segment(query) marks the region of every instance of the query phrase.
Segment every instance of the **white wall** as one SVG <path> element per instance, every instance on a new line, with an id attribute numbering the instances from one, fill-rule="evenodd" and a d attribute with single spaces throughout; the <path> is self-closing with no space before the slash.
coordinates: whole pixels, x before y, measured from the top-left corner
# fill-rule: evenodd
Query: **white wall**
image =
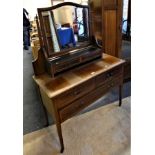
<path id="1" fill-rule="evenodd" d="M 72 2 L 80 4 L 82 4 L 86 5 L 88 1 L 89 0 L 63 0 L 66 2 Z"/>
<path id="2" fill-rule="evenodd" d="M 29 12 L 30 20 L 33 20 L 37 13 L 37 8 L 47 7 L 51 6 L 51 0 L 23 0 L 23 7 Z M 70 2 L 81 3 L 81 0 L 69 0 L 64 0 L 64 3 L 66 1 Z M 88 1 L 86 0 L 82 0 L 83 1 Z"/>
<path id="3" fill-rule="evenodd" d="M 71 27 L 73 23 L 73 19 L 72 15 L 74 12 L 74 7 L 70 6 L 62 6 L 64 7 L 54 10 L 54 15 L 55 21 L 58 25 L 58 23 L 62 25 L 62 24 L 69 23 L 70 23 Z"/>
<path id="4" fill-rule="evenodd" d="M 66 2 L 72 2 L 77 3 L 81 3 L 81 0 L 63 0 Z"/>
<path id="5" fill-rule="evenodd" d="M 37 13 L 37 8 L 47 7 L 51 6 L 51 0 L 23 0 L 23 7 L 29 12 L 30 20 L 33 20 Z"/>

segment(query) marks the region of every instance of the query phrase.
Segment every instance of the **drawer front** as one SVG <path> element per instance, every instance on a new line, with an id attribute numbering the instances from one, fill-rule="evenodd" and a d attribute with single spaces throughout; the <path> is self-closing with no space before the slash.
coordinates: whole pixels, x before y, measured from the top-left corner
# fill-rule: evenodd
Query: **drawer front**
<path id="1" fill-rule="evenodd" d="M 58 109 L 61 109 L 62 108 L 73 101 L 86 94 L 95 88 L 95 79 L 90 79 L 92 80 L 89 80 L 73 88 L 54 98 L 54 101 Z"/>
<path id="2" fill-rule="evenodd" d="M 93 52 L 88 52 L 88 54 L 84 55 L 81 57 L 82 61 L 83 62 L 91 60 L 96 58 L 102 56 L 102 54 L 100 50 Z"/>
<path id="3" fill-rule="evenodd" d="M 115 86 L 119 85 L 120 83 L 121 85 L 121 80 L 119 79 L 123 78 L 121 76 L 116 79 L 106 83 L 106 84 L 99 87 L 85 96 L 75 101 L 67 106 L 61 110 L 59 111 L 60 117 L 60 118 L 62 122 L 69 118 L 73 116 L 80 111 L 98 99 L 104 95 L 104 93 L 105 93 L 109 90 Z"/>
<path id="4" fill-rule="evenodd" d="M 94 101 L 93 98 L 94 98 L 97 96 L 91 93 L 91 95 L 89 94 L 75 101 L 67 106 L 59 112 L 61 121 L 62 122 L 69 118 L 73 116 L 81 110 L 86 107 Z"/>
<path id="5" fill-rule="evenodd" d="M 59 72 L 66 69 L 70 68 L 80 63 L 80 59 L 78 58 L 74 59 L 73 59 L 67 62 L 56 62 L 55 65 L 55 72 Z"/>
<path id="6" fill-rule="evenodd" d="M 114 79 L 120 77 L 118 76 L 123 76 L 123 70 L 122 66 L 118 66 L 120 67 L 117 67 L 100 75 L 96 77 L 96 82 L 95 80 L 96 84 L 97 87 L 103 85 L 109 81 L 114 80 Z"/>

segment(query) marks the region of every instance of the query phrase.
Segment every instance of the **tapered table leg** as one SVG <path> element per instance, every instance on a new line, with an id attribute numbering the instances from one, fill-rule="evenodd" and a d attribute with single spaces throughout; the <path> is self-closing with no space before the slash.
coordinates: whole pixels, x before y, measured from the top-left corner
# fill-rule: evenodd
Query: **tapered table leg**
<path id="1" fill-rule="evenodd" d="M 40 90 L 38 85 L 36 85 L 39 96 L 42 104 L 45 116 L 46 122 L 45 127 L 48 127 L 49 125 L 48 114 L 46 109 L 43 103 L 43 102 Z"/>
<path id="2" fill-rule="evenodd" d="M 122 104 L 122 89 L 123 85 L 122 83 L 119 87 L 119 106 L 123 105 Z"/>
<path id="3" fill-rule="evenodd" d="M 49 125 L 48 114 L 46 109 L 44 105 L 43 106 L 44 111 L 46 122 L 45 127 L 48 127 Z"/>
<path id="4" fill-rule="evenodd" d="M 61 147 L 60 153 L 63 153 L 64 149 L 64 146 L 62 134 L 61 124 L 58 122 L 56 124 L 58 134 Z"/>

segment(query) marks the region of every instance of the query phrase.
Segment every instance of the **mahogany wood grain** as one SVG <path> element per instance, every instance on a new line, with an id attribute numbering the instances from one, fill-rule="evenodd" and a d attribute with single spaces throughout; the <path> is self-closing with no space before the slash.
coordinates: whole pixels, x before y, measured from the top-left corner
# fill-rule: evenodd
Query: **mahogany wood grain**
<path id="1" fill-rule="evenodd" d="M 106 72 L 106 73 L 98 75 L 96 78 L 96 85 L 99 86 L 105 84 L 109 81 L 113 81 L 114 80 L 119 76 L 123 74 L 122 66 L 118 66 L 120 67 L 116 67 L 116 68 Z"/>
<path id="2" fill-rule="evenodd" d="M 60 152 L 63 152 L 64 148 L 64 144 L 63 140 L 61 124 L 63 122 L 67 119 L 73 116 L 80 111 L 98 99 L 106 93 L 112 88 L 119 85 L 119 107 L 121 104 L 122 94 L 123 73 L 123 69 L 125 61 L 109 55 L 104 54 L 103 59 L 92 64 L 89 64 L 85 66 L 81 66 L 81 68 L 78 68 L 69 72 L 66 72 L 57 77 L 53 79 L 46 73 L 37 76 L 33 76 L 34 80 L 39 87 L 41 94 L 43 102 L 47 110 L 53 117 L 55 121 L 57 129 L 60 142 L 61 148 Z"/>
<path id="3" fill-rule="evenodd" d="M 116 55 L 114 56 L 121 58 L 122 53 L 121 55 L 122 40 L 122 27 L 123 13 L 123 0 L 117 0 L 117 24 L 116 33 L 117 37 L 116 44 Z"/>
<path id="4" fill-rule="evenodd" d="M 37 59 L 34 59 L 32 62 L 33 67 L 34 71 L 34 73 L 36 76 L 42 74 L 46 72 L 45 65 L 45 58 L 43 53 L 41 49 L 38 50 L 34 52 L 39 52 L 34 55 L 37 55 Z"/>
<path id="5" fill-rule="evenodd" d="M 61 153 L 64 149 L 64 144 L 63 140 L 62 133 L 61 123 L 67 119 L 73 116 L 80 111 L 98 99 L 106 93 L 112 88 L 119 85 L 119 106 L 121 105 L 122 95 L 123 71 L 125 61 L 121 59 L 114 57 L 115 56 L 119 57 L 120 53 L 121 37 L 122 3 L 122 0 L 89 0 L 89 5 L 90 7 L 68 2 L 51 7 L 38 9 L 40 31 L 42 40 L 41 47 L 38 54 L 38 58 L 31 64 L 33 64 L 35 76 L 32 77 L 39 87 L 41 94 L 43 102 L 46 108 L 53 117 L 55 121 L 57 129 L 61 147 Z M 87 43 L 85 43 L 80 47 L 75 48 L 79 52 L 81 48 L 85 48 L 89 45 L 97 45 L 95 40 L 101 40 L 102 44 L 102 49 L 96 51 L 90 52 L 87 51 L 75 57 L 74 52 L 70 53 L 73 49 L 63 50 L 60 52 L 53 52 L 53 47 L 50 30 L 48 16 L 42 16 L 42 12 L 56 9 L 65 5 L 69 5 L 77 7 L 87 8 L 89 11 L 89 17 L 90 39 Z M 70 70 L 68 69 L 75 66 L 79 64 L 80 66 Z M 88 62 L 91 61 L 91 63 L 87 63 L 84 65 L 80 65 L 86 62 Z M 50 74 L 46 74 L 48 70 Z M 103 52 L 108 53 L 108 54 L 103 54 Z M 113 55 L 114 56 L 107 55 L 109 54 Z M 97 57 L 98 61 L 95 61 Z M 61 74 L 55 75 L 61 72 Z"/>
<path id="6" fill-rule="evenodd" d="M 42 88 L 47 94 L 50 98 L 56 97 L 58 95 L 84 82 L 85 82 L 93 77 L 94 77 L 102 73 L 122 64 L 124 64 L 125 61 L 121 59 L 105 54 L 103 55 L 103 59 L 101 60 L 85 66 L 83 66 L 74 70 L 69 71 L 62 74 L 61 74 L 53 79 L 47 74 L 47 73 L 36 76 L 33 76 L 33 77 L 35 81 L 39 86 L 40 84 Z"/>
<path id="7" fill-rule="evenodd" d="M 60 153 L 61 151 L 62 153 L 64 149 L 64 145 L 62 135 L 61 123 L 57 108 L 56 109 L 55 104 L 53 104 L 51 99 L 49 98 L 48 97 L 46 93 L 40 88 L 40 92 L 42 99 L 42 100 L 44 104 L 44 105 L 49 113 L 50 114 L 52 115 L 54 120 L 56 124 L 58 135 L 60 141 L 61 147 Z"/>
<path id="8" fill-rule="evenodd" d="M 61 3 L 50 7 L 39 8 L 37 9 L 38 11 L 39 20 L 40 24 L 39 23 L 40 27 L 41 31 L 42 31 L 43 39 L 45 43 L 45 49 L 46 55 L 50 58 L 55 56 L 62 55 L 71 51 L 72 49 L 63 50 L 61 47 L 60 52 L 52 52 L 55 51 L 50 49 L 53 48 L 53 42 L 52 44 L 50 43 L 51 44 L 47 43 L 50 41 L 46 38 L 48 38 L 46 35 L 46 31 L 50 30 L 49 29 L 49 21 L 46 20 L 46 17 L 48 17 L 48 15 L 46 16 L 42 16 L 42 13 L 44 13 L 48 11 L 52 13 L 52 11 L 61 7 L 66 6 L 71 6 L 81 8 L 88 9 L 88 19 L 89 17 L 89 7 L 86 5 L 81 5 L 76 3 L 70 2 L 63 2 L 65 3 Z M 88 40 L 89 43 L 92 42 L 92 37 L 90 36 Z M 54 23 L 54 28 L 55 26 L 55 21 Z M 51 13 L 52 17 L 54 16 Z M 91 31 L 90 29 L 89 31 Z M 85 44 L 87 44 L 86 42 Z M 54 21 L 54 18 L 53 19 Z M 51 35 L 51 32 L 50 33 Z M 90 33 L 91 35 L 91 32 Z M 56 34 L 57 36 L 57 33 Z"/>
<path id="9" fill-rule="evenodd" d="M 99 40 L 102 42 L 102 48 L 103 52 L 114 56 L 119 57 L 121 56 L 121 50 L 122 32 L 122 14 L 123 0 L 89 0 L 90 14 L 92 22 L 91 24 L 92 30 L 93 35 Z"/>
<path id="10" fill-rule="evenodd" d="M 131 58 L 126 58 L 125 61 L 126 59 L 126 63 L 124 65 L 124 82 L 130 81 L 131 79 Z"/>
<path id="11" fill-rule="evenodd" d="M 98 82 L 97 80 L 96 88 L 97 89 L 95 89 L 86 95 L 73 102 L 72 103 L 65 107 L 61 110 L 60 111 L 60 117 L 62 122 L 69 118 L 73 116 L 80 111 L 95 101 L 99 98 L 101 97 L 108 91 L 112 88 L 122 83 L 120 82 L 123 80 L 123 76 L 118 75 L 120 76 L 115 77 L 115 79 L 110 80 L 105 83 L 99 87 L 98 86 Z"/>
<path id="12" fill-rule="evenodd" d="M 105 18 L 104 16 L 105 22 L 105 52 L 111 55 L 115 56 L 116 55 L 115 51 L 116 53 L 116 38 L 117 40 L 116 35 L 116 11 L 112 10 L 107 10 L 107 12 L 106 10 L 104 14 Z"/>
<path id="13" fill-rule="evenodd" d="M 64 107 L 68 104 L 75 100 L 76 99 L 81 97 L 89 92 L 95 88 L 95 80 L 93 77 L 93 79 L 86 81 L 86 82 L 79 85 L 65 92 L 60 95 L 59 95 L 55 98 L 53 100 L 56 104 L 57 108 L 60 109 Z"/>
<path id="14" fill-rule="evenodd" d="M 91 26 L 92 36 L 97 37 L 95 38 L 100 39 L 102 40 L 103 38 L 102 33 L 103 29 L 102 25 L 103 27 L 102 18 L 102 1 L 100 0 L 96 1 L 94 0 L 89 0 L 90 14 L 90 18 Z"/>
<path id="15" fill-rule="evenodd" d="M 42 32 L 40 27 L 40 23 L 37 15 L 36 14 L 36 18 L 37 28 L 38 34 L 40 45 L 40 47 L 43 47 L 44 46 Z"/>
<path id="16" fill-rule="evenodd" d="M 115 5 L 113 6 L 117 5 L 117 0 L 104 0 L 104 4 L 105 6 L 109 6 L 110 4 L 110 6 Z"/>
<path id="17" fill-rule="evenodd" d="M 56 5 L 56 6 L 45 8 L 38 8 L 38 12 L 39 18 L 38 22 L 41 22 L 37 24 L 42 36 L 39 37 L 43 43 L 42 42 L 41 48 L 44 48 L 44 53 L 46 60 L 46 65 L 45 65 L 47 69 L 49 74 L 54 78 L 57 74 L 83 64 L 89 61 L 93 61 L 96 59 L 101 57 L 101 53 L 101 52 L 104 52 L 111 55 L 119 57 L 120 56 L 121 40 L 121 36 L 122 8 L 122 0 L 97 0 L 99 1 L 94 0 L 90 0 L 89 3 L 90 9 L 88 6 L 84 6 L 77 4 L 69 2 L 64 3 Z M 88 42 L 91 44 L 95 44 L 96 42 L 95 40 L 100 40 L 102 43 L 102 51 L 101 50 L 100 53 L 93 53 L 92 56 L 90 51 L 90 55 L 86 56 L 77 56 L 77 59 L 68 60 L 67 58 L 65 63 L 58 64 L 52 64 L 51 59 L 52 58 L 57 56 L 62 57 L 62 55 L 66 55 L 73 49 L 61 50 L 63 49 L 59 50 L 62 52 L 54 52 L 50 29 L 49 19 L 48 15 L 42 15 L 43 11 L 44 12 L 50 11 L 52 17 L 52 10 L 58 9 L 57 8 L 68 5 L 83 8 L 88 9 L 89 18 L 90 38 Z M 86 44 L 82 45 L 86 47 Z M 78 48 L 78 49 L 82 48 L 82 46 Z"/>

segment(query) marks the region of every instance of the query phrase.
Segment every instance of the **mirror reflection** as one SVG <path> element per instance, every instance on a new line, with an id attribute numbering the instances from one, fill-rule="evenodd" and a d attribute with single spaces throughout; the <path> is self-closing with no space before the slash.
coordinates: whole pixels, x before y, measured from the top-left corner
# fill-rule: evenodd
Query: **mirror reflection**
<path id="1" fill-rule="evenodd" d="M 54 52 L 58 52 L 64 49 L 67 49 L 73 47 L 78 47 L 85 43 L 89 41 L 89 33 L 88 14 L 88 8 L 82 8 L 71 6 L 64 6 L 50 11 L 42 12 L 43 19 L 44 25 L 46 32 L 46 38 L 48 38 L 49 45 L 47 46 L 51 46 L 50 43 L 52 43 L 52 47 L 50 48 L 54 50 Z"/>
<path id="2" fill-rule="evenodd" d="M 88 10 L 84 8 L 79 8 L 71 6 L 64 6 L 53 11 L 55 22 L 57 30 L 58 38 L 60 42 L 60 46 L 63 48 L 65 48 L 67 46 L 75 46 L 79 44 L 80 42 L 87 41 L 88 39 L 89 34 L 88 29 L 89 31 L 88 22 Z"/>

